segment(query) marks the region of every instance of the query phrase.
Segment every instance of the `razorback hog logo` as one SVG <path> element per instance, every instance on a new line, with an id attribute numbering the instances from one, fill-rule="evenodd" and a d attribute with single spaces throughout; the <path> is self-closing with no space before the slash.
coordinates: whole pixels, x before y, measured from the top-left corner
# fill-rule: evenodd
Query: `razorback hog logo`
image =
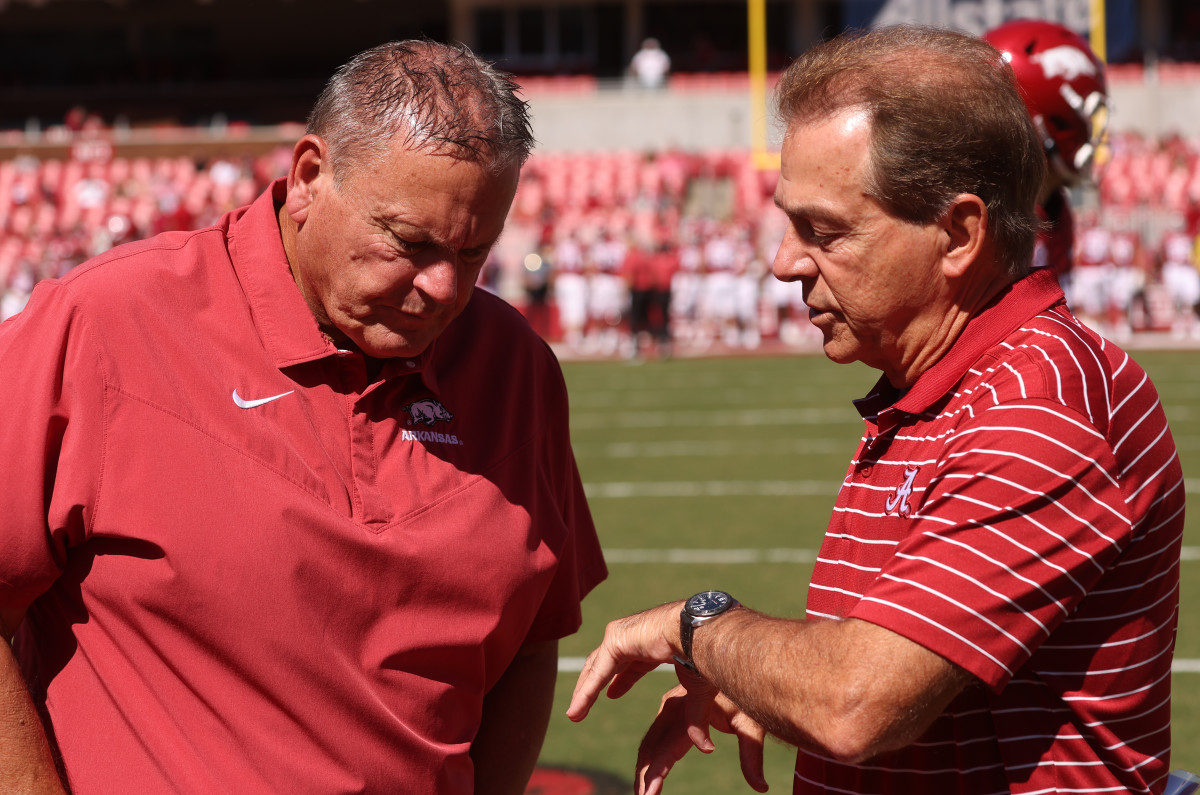
<path id="1" fill-rule="evenodd" d="M 1094 76 L 1097 72 L 1095 65 L 1088 56 L 1075 47 L 1064 45 L 1060 45 L 1031 56 L 1032 61 L 1039 64 L 1043 70 L 1046 79 L 1061 77 L 1065 80 L 1070 81 L 1083 74 Z"/>
<path id="2" fill-rule="evenodd" d="M 448 422 L 453 419 L 453 415 L 438 401 L 430 398 L 417 401 L 403 407 L 409 413 L 412 424 L 420 423 L 431 427 L 437 422 Z"/>

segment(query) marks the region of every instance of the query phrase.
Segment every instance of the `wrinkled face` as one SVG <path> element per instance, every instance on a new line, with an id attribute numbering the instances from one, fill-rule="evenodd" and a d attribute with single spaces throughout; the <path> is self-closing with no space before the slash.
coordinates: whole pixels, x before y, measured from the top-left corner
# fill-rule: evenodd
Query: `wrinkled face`
<path id="1" fill-rule="evenodd" d="M 327 158 L 321 157 L 319 175 L 314 165 L 298 190 L 296 179 L 290 180 L 286 211 L 298 225 L 289 255 L 296 281 L 321 327 L 340 346 L 348 341 L 371 357 L 413 357 L 419 355 L 466 306 L 479 273 L 501 232 L 516 190 L 519 166 L 494 175 L 476 163 L 419 150 L 410 150 L 396 144 L 391 155 L 376 166 L 343 165 L 343 183 L 336 187 Z M 293 177 L 305 169 L 293 166 Z"/>
<path id="2" fill-rule="evenodd" d="M 883 371 L 897 385 L 929 339 L 946 308 L 939 301 L 943 284 L 939 272 L 939 225 L 917 225 L 891 216 L 867 191 L 870 136 L 869 120 L 862 112 L 851 109 L 821 121 L 791 127 L 783 145 L 781 175 L 774 198 L 790 221 L 772 268 L 777 279 L 801 282 L 811 322 L 822 331 L 826 356 L 839 363 L 859 361 Z"/>

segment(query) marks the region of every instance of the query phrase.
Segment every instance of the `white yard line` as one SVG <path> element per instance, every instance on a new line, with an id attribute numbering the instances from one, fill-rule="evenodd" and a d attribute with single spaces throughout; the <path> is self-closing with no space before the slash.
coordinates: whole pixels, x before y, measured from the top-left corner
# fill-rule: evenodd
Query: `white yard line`
<path id="1" fill-rule="evenodd" d="M 579 673 L 582 669 L 585 659 L 584 657 L 560 657 L 558 661 L 558 673 Z M 1176 674 L 1191 673 L 1200 673 L 1200 659 L 1174 659 L 1171 671 Z M 674 672 L 674 666 L 670 664 L 662 664 L 654 672 Z"/>
<path id="2" fill-rule="evenodd" d="M 571 422 L 572 429 L 696 427 L 700 428 L 811 425 L 827 425 L 837 423 L 862 424 L 853 412 L 840 409 L 809 408 L 749 409 L 732 407 L 712 410 L 659 410 L 604 412 L 572 411 Z"/>
<path id="3" fill-rule="evenodd" d="M 816 550 L 795 548 L 757 549 L 705 549 L 678 548 L 674 549 L 604 549 L 605 560 L 610 564 L 732 564 L 792 563 L 807 564 L 816 560 Z M 558 673 L 577 673 L 581 671 L 584 661 L 583 657 L 561 657 L 558 664 Z M 1172 669 L 1174 673 L 1200 673 L 1200 659 L 1175 659 Z M 1182 547 L 1181 561 L 1200 561 L 1200 547 Z M 664 663 L 657 671 L 673 671 L 673 666 Z"/>
<path id="4" fill-rule="evenodd" d="M 605 560 L 610 563 L 725 564 L 787 563 L 813 563 L 816 558 L 816 551 L 804 549 L 604 549 Z"/>
<path id="5" fill-rule="evenodd" d="M 622 498 L 724 496 L 795 496 L 836 495 L 842 482 L 805 480 L 801 481 L 721 481 L 622 482 L 584 483 L 585 491 L 589 499 Z M 1190 494 L 1200 494 L 1200 479 L 1185 479 L 1185 491 Z"/>
<path id="6" fill-rule="evenodd" d="M 736 455 L 765 455 L 794 456 L 849 453 L 853 450 L 853 440 L 848 444 L 846 439 L 809 439 L 803 438 L 781 439 L 742 439 L 682 440 L 654 442 L 581 443 L 573 446 L 577 457 L 614 458 L 657 458 L 678 457 L 685 458 L 708 457 L 718 458 Z"/>
<path id="7" fill-rule="evenodd" d="M 750 564 L 773 563 L 813 563 L 816 559 L 817 551 L 812 549 L 790 548 L 757 549 L 745 548 L 704 549 L 688 548 L 653 549 L 606 549 L 604 553 L 607 563 L 652 564 Z M 1181 548 L 1181 561 L 1200 561 L 1200 547 L 1189 547 Z"/>
<path id="8" fill-rule="evenodd" d="M 759 496 L 767 497 L 816 496 L 835 497 L 842 483 L 831 481 L 677 481 L 673 482 L 631 482 L 585 483 L 585 492 L 589 499 L 607 499 L 638 498 Z"/>

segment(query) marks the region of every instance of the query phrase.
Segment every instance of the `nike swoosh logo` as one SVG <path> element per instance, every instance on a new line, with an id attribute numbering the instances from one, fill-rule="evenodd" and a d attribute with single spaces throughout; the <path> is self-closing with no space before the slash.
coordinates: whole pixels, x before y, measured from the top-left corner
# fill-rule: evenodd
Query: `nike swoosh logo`
<path id="1" fill-rule="evenodd" d="M 254 408 L 292 394 L 294 390 L 269 397 L 251 400 L 246 400 L 239 395 L 236 388 L 232 394 L 233 401 L 239 408 L 246 409 Z"/>

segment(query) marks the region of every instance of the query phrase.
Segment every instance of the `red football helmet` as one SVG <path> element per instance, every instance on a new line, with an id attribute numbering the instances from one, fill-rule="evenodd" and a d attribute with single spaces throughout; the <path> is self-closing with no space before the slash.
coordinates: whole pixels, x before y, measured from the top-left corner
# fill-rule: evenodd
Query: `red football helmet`
<path id="1" fill-rule="evenodd" d="M 1013 69 L 1027 107 L 1043 142 L 1049 163 L 1069 184 L 1090 176 L 1092 163 L 1106 133 L 1108 106 L 1105 67 L 1082 36 L 1059 24 L 1038 20 L 1017 20 L 1002 25 L 986 33 L 984 38 L 998 50 Z"/>

